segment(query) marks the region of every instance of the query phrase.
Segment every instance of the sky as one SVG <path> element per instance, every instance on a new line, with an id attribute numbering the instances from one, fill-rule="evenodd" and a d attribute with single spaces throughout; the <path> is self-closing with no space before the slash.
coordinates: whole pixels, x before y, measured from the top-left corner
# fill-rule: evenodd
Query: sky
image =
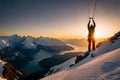
<path id="1" fill-rule="evenodd" d="M 90 16 L 91 15 L 93 14 L 93 11 L 95 0 L 0 0 L 0 34 L 1 36 L 17 34 L 22 35 L 30 35 L 36 37 L 43 36 L 47 37 L 62 38 L 80 38 L 87 37 L 88 32 L 87 28 L 87 24 Z M 94 19 L 96 23 L 96 29 L 95 36 L 98 37 L 109 37 L 113 35 L 115 33 L 119 31 L 120 31 L 120 0 L 97 0 L 97 4 L 95 12 L 95 15 Z"/>

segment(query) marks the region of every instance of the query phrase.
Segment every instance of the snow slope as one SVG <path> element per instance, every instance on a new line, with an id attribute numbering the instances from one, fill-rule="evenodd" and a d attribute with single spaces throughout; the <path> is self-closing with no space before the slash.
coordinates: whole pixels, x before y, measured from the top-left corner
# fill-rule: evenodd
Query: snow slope
<path id="1" fill-rule="evenodd" d="M 59 65 L 57 65 L 51 68 L 50 71 L 45 75 L 47 76 L 51 74 L 53 74 L 60 71 L 64 70 L 73 69 L 71 68 L 76 68 L 76 67 L 84 64 L 92 60 L 94 58 L 90 56 L 93 55 L 95 57 L 96 57 L 107 52 L 114 50 L 118 48 L 120 48 L 120 32 L 119 32 L 117 33 L 109 39 L 103 42 L 100 42 L 97 46 L 96 50 L 91 52 L 89 56 L 86 57 L 86 58 L 79 62 L 79 64 L 75 64 L 75 65 L 71 67 L 71 65 L 75 63 L 76 58 L 73 58 Z"/>
<path id="2" fill-rule="evenodd" d="M 44 76 L 47 76 L 55 73 L 60 71 L 65 70 L 70 68 L 70 65 L 75 63 L 75 59 L 77 58 L 73 57 L 75 58 L 70 59 L 59 65 L 57 65 L 51 68 L 50 69 L 46 75 Z"/>
<path id="3" fill-rule="evenodd" d="M 115 50 L 102 55 L 95 58 L 91 61 L 81 66 L 79 66 L 70 70 L 66 70 L 65 72 L 65 70 L 55 74 L 42 79 L 40 80 L 120 80 L 120 48 Z M 79 63 L 78 63 L 79 65 L 81 64 Z"/>
<path id="4" fill-rule="evenodd" d="M 114 50 L 118 48 L 120 48 L 120 32 L 117 33 L 111 37 L 111 38 L 106 41 L 100 43 L 96 46 L 100 46 L 94 51 L 96 52 L 92 54 L 95 56 L 98 56 L 105 53 L 106 52 Z"/>
<path id="5" fill-rule="evenodd" d="M 59 72 L 63 70 L 66 71 L 64 70 L 68 70 L 73 69 L 82 65 L 91 61 L 98 56 L 99 56 L 106 53 L 107 52 L 109 52 L 116 49 L 120 48 L 120 32 L 117 33 L 113 36 L 107 40 L 98 44 L 97 47 L 97 49 L 96 50 L 91 52 L 89 56 L 88 56 L 84 59 L 78 63 L 74 65 L 73 65 L 75 62 L 76 58 L 73 58 L 59 65 L 57 65 L 51 68 L 50 71 L 45 75 L 47 76 L 53 74 L 57 72 Z M 91 56 L 91 55 L 95 57 L 94 58 L 92 57 Z M 71 66 L 72 65 L 74 66 Z"/>

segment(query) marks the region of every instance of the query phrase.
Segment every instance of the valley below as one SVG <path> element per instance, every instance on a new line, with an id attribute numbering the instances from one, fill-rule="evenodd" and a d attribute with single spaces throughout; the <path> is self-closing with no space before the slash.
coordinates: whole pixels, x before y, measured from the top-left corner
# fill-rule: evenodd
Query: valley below
<path id="1" fill-rule="evenodd" d="M 88 49 L 85 47 L 81 47 L 69 44 L 66 45 L 73 47 L 71 48 L 75 48 L 72 50 L 63 51 L 59 52 L 51 53 L 44 50 L 40 50 L 39 52 L 32 56 L 33 60 L 30 61 L 22 67 L 22 71 L 23 70 L 29 74 L 33 74 L 31 75 L 36 74 L 38 74 L 34 76 L 40 75 L 39 76 L 41 75 L 42 78 L 44 74 L 45 75 L 50 69 L 52 67 L 56 65 L 58 65 L 64 62 L 73 57 L 75 57 L 79 55 L 80 54 L 84 54 L 81 52 L 84 52 Z"/>

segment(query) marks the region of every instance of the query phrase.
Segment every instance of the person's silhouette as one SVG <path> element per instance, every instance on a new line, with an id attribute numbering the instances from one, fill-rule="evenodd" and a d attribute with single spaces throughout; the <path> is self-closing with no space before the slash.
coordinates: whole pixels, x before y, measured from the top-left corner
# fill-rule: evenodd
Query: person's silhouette
<path id="1" fill-rule="evenodd" d="M 96 25 L 94 20 L 92 19 L 94 18 L 89 18 L 89 21 L 87 26 L 88 28 L 88 33 L 89 31 L 88 36 L 88 50 L 90 53 L 91 49 L 91 43 L 92 45 L 92 50 L 95 50 L 95 40 L 94 36 L 95 30 Z M 90 24 L 92 20 L 93 24 Z"/>

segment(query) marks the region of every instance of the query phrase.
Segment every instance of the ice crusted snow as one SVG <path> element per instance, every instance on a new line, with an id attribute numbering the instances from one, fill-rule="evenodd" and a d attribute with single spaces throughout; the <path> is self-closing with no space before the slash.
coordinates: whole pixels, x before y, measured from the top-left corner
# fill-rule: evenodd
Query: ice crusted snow
<path id="1" fill-rule="evenodd" d="M 77 67 L 70 70 L 64 71 L 66 70 L 57 73 L 53 75 L 46 77 L 40 80 L 119 80 L 120 78 L 120 48 L 118 49 L 117 49 L 113 51 L 109 52 L 95 58 L 91 61 L 83 65 Z"/>

